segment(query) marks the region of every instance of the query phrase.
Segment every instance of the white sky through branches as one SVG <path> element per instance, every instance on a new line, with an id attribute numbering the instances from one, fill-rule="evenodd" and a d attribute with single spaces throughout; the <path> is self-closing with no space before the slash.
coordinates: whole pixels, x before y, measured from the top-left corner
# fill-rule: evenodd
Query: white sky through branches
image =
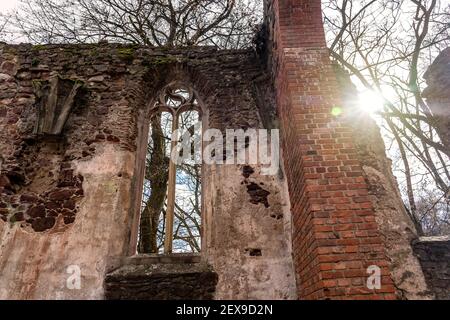
<path id="1" fill-rule="evenodd" d="M 17 6 L 18 0 L 0 0 L 0 12 L 5 13 L 10 10 L 15 8 Z"/>

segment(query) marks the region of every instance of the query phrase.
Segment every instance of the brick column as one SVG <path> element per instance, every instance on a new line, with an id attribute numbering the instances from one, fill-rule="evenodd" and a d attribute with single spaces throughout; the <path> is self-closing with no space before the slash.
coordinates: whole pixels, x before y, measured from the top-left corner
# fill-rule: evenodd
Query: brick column
<path id="1" fill-rule="evenodd" d="M 277 106 L 281 124 L 285 165 L 293 213 L 293 253 L 300 299 L 395 299 L 395 290 L 389 272 L 389 265 L 385 253 L 383 241 L 376 222 L 374 209 L 368 195 L 368 190 L 351 136 L 351 130 L 340 121 L 338 114 L 341 106 L 338 96 L 337 84 L 326 47 L 322 20 L 320 0 L 275 0 L 266 2 L 266 15 L 270 38 L 271 65 L 274 73 Z M 381 268 L 382 285 L 380 290 L 367 289 L 367 266 L 375 265 Z"/>

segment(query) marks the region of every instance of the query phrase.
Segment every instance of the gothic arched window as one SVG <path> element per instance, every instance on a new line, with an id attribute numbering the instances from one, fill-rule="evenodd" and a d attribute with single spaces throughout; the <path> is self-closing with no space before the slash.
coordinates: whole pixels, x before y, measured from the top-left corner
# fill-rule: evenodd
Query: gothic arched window
<path id="1" fill-rule="evenodd" d="M 201 161 L 201 111 L 194 90 L 187 85 L 174 81 L 165 87 L 152 107 L 144 177 L 139 233 L 138 248 L 138 253 L 166 253 L 199 252 L 201 247 L 201 176 L 202 172 Z M 191 154 L 187 154 L 186 148 L 180 151 L 181 140 L 185 144 L 187 139 L 191 147 Z"/>

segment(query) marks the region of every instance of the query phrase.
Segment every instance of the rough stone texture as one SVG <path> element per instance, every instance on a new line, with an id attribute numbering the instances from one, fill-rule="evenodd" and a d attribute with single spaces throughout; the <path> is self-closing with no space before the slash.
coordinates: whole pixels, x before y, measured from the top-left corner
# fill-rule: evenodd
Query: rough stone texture
<path id="1" fill-rule="evenodd" d="M 437 299 L 442 300 L 450 300 L 450 236 L 444 237 L 422 237 L 414 242 L 414 251 L 418 256 L 422 265 L 426 280 L 434 293 Z"/>
<path id="2" fill-rule="evenodd" d="M 80 201 L 76 220 L 69 227 L 61 230 L 55 227 L 43 233 L 39 233 L 26 230 L 18 224 L 11 224 L 0 221 L 0 299 L 101 299 L 103 295 L 103 280 L 107 267 L 108 257 L 122 257 L 128 248 L 127 239 L 129 235 L 125 226 L 130 224 L 131 217 L 128 213 L 131 207 L 129 195 L 134 164 L 134 157 L 132 153 L 121 150 L 114 145 L 110 144 L 98 147 L 96 157 L 86 161 L 75 162 L 76 171 L 84 176 L 83 189 L 89 196 Z M 69 276 L 68 267 L 74 265 L 80 266 L 82 290 L 70 290 L 65 286 Z M 122 173 L 122 177 L 118 178 L 118 173 Z"/>
<path id="3" fill-rule="evenodd" d="M 446 147 L 450 150 L 450 48 L 443 50 L 426 72 L 424 76 L 429 87 L 424 90 L 423 95 L 427 100 L 427 102 L 432 112 L 437 132 L 441 140 Z"/>
<path id="4" fill-rule="evenodd" d="M 379 135 L 371 122 L 367 134 L 358 136 L 361 129 L 344 116 L 332 116 L 331 109 L 342 105 L 342 98 L 325 44 L 319 0 L 279 1 L 266 2 L 266 25 L 261 31 L 256 50 L 219 51 L 213 48 L 157 49 L 114 44 L 56 45 L 41 46 L 0 44 L 0 299 L 101 299 L 105 297 L 104 282 L 106 275 L 107 298 L 186 298 L 189 290 L 196 292 L 195 297 L 210 298 L 221 299 L 383 299 L 428 297 L 422 276 L 408 243 L 414 236 L 414 231 L 404 214 Z M 204 165 L 202 183 L 202 251 L 199 263 L 196 256 L 166 265 L 165 257 L 134 257 L 136 249 L 143 167 L 151 106 L 159 91 L 167 84 L 176 80 L 184 81 L 195 89 L 202 109 L 204 128 L 226 129 L 281 128 L 283 159 L 277 175 L 263 175 L 260 165 Z M 67 84 L 83 83 L 71 105 L 70 84 L 54 95 L 57 103 L 49 103 L 52 80 L 56 77 Z M 382 289 L 370 290 L 366 287 L 367 266 L 378 265 L 382 271 Z M 81 269 L 81 290 L 71 290 L 66 286 L 69 265 Z M 204 286 L 193 284 L 196 276 L 205 276 Z M 46 122 L 51 130 L 41 130 Z"/>
<path id="5" fill-rule="evenodd" d="M 105 281 L 105 298 L 111 300 L 209 300 L 213 299 L 218 277 L 212 268 L 203 263 L 182 262 L 178 260 L 172 261 L 168 260 L 167 263 L 153 262 L 150 264 L 132 264 L 125 265 L 107 274 Z"/>
<path id="6" fill-rule="evenodd" d="M 7 77 L 0 77 L 0 109 L 2 110 L 0 118 L 0 152 L 1 156 L 0 167 L 0 190 L 1 200 L 6 204 L 0 212 L 0 219 L 11 224 L 19 223 L 22 228 L 42 232 L 53 228 L 62 229 L 74 221 L 77 210 L 76 204 L 83 195 L 82 183 L 84 176 L 74 173 L 74 165 L 69 151 L 74 147 L 61 136 L 46 136 L 37 134 L 36 127 L 36 120 L 39 116 L 34 109 L 36 99 L 33 86 L 41 82 L 33 77 L 40 78 L 43 70 L 29 66 L 23 61 L 19 62 L 19 54 L 16 48 L 8 47 L 3 45 L 0 49 L 0 63 L 5 72 L 9 72 Z"/>
<path id="7" fill-rule="evenodd" d="M 0 182 L 0 268 L 0 299 L 66 298 L 89 299 L 104 297 L 103 280 L 107 272 L 121 266 L 122 257 L 134 255 L 137 236 L 138 210 L 141 182 L 142 156 L 151 103 L 162 87 L 174 80 L 184 80 L 196 90 L 204 110 L 205 126 L 220 129 L 264 128 L 260 108 L 271 108 L 264 103 L 271 100 L 269 78 L 252 50 L 220 51 L 209 47 L 167 50 L 143 48 L 111 44 L 81 45 L 16 46 L 0 44 L 0 63 L 6 62 L 13 75 L 2 76 L 0 86 L 0 151 L 2 156 Z M 242 167 L 237 165 L 220 168 L 205 168 L 203 186 L 215 185 L 204 192 L 204 202 L 211 204 L 204 215 L 204 230 L 202 259 L 210 263 L 219 276 L 216 296 L 222 298 L 284 299 L 296 297 L 290 245 L 290 215 L 284 180 L 279 177 L 261 176 L 257 167 L 248 179 L 243 176 Z M 42 105 L 37 97 L 36 84 L 48 83 L 54 76 L 84 85 L 77 95 L 60 135 L 49 136 L 34 133 Z M 82 290 L 66 289 L 67 266 L 79 265 L 82 273 Z M 265 92 L 265 101 L 255 95 L 259 92 Z"/>
<path id="8" fill-rule="evenodd" d="M 40 135 L 61 135 L 64 126 L 79 95 L 79 89 L 84 85 L 80 82 L 67 79 L 62 79 L 57 75 L 50 77 L 49 81 L 38 81 L 32 82 L 37 99 L 38 110 L 39 110 L 37 123 L 35 127 L 34 133 Z"/>

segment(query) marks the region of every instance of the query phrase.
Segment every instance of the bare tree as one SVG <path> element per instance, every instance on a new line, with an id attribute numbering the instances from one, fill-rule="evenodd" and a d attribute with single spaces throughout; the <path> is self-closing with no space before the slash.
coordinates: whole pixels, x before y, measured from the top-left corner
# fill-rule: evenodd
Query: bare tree
<path id="1" fill-rule="evenodd" d="M 172 117 L 168 112 L 156 113 L 151 122 L 151 132 L 147 150 L 146 167 L 144 181 L 144 190 L 141 209 L 138 249 L 138 253 L 158 253 L 163 249 L 166 230 L 165 217 L 167 206 L 167 198 L 170 155 Z M 174 230 L 172 235 L 174 248 L 174 252 L 200 252 L 201 212 L 201 167 L 201 154 L 196 154 L 192 144 L 191 154 L 195 159 L 185 160 L 176 167 L 176 188 Z M 198 139 L 201 133 L 201 129 L 195 129 L 195 125 L 199 120 L 199 115 L 197 111 L 185 111 L 179 117 L 179 127 L 182 132 L 188 131 Z"/>
<path id="2" fill-rule="evenodd" d="M 166 147 L 168 138 L 164 134 L 161 124 L 161 114 L 156 114 L 151 121 L 151 140 L 148 144 L 145 174 L 145 179 L 144 192 L 140 222 L 138 251 L 141 253 L 153 253 L 158 252 L 158 246 L 157 235 L 160 222 L 160 216 L 163 209 L 166 197 L 168 177 L 169 158 L 166 154 Z"/>
<path id="3" fill-rule="evenodd" d="M 13 16 L 13 23 L 17 31 L 21 33 L 30 41 L 34 43 L 74 43 L 97 42 L 101 40 L 110 40 L 116 42 L 123 42 L 154 46 L 205 45 L 215 45 L 225 48 L 239 47 L 248 44 L 253 34 L 252 26 L 256 25 L 260 19 L 262 11 L 257 9 L 261 5 L 261 0 L 126 0 L 22 0 L 18 10 Z"/>
<path id="4" fill-rule="evenodd" d="M 177 183 L 179 191 L 176 198 L 175 205 L 175 223 L 176 227 L 174 233 L 174 245 L 176 250 L 187 252 L 199 252 L 201 248 L 201 210 L 202 196 L 201 192 L 202 160 L 202 154 L 194 149 L 195 140 L 201 141 L 201 128 L 196 128 L 195 126 L 200 120 L 198 111 L 189 111 L 181 114 L 180 119 L 180 126 L 183 131 L 188 131 L 192 137 L 190 141 L 191 145 L 191 160 L 187 159 L 180 164 L 177 169 Z"/>
<path id="5" fill-rule="evenodd" d="M 448 26 L 450 21 L 450 5 L 445 6 L 444 1 L 434 0 L 365 0 L 356 2 L 349 0 L 327 0 L 325 4 L 325 22 L 331 55 L 341 66 L 348 70 L 359 87 L 375 92 L 382 98 L 384 106 L 378 113 L 387 143 L 399 158 L 401 165 L 397 165 L 395 169 L 403 174 L 405 178 L 400 181 L 413 220 L 423 222 L 431 217 L 430 213 L 439 208 L 441 217 L 448 217 L 449 189 L 450 176 L 449 171 L 450 148 L 440 139 L 433 114 L 422 97 L 422 91 L 425 86 L 422 75 L 439 51 L 450 44 L 450 34 Z M 440 196 L 429 198 L 423 190 L 423 181 L 427 181 L 426 192 L 431 190 Z M 426 231 L 429 224 L 424 225 Z"/>
<path id="6" fill-rule="evenodd" d="M 6 27 L 9 22 L 10 17 L 0 14 L 0 39 L 4 37 L 4 34 L 3 34 L 6 29 Z"/>

